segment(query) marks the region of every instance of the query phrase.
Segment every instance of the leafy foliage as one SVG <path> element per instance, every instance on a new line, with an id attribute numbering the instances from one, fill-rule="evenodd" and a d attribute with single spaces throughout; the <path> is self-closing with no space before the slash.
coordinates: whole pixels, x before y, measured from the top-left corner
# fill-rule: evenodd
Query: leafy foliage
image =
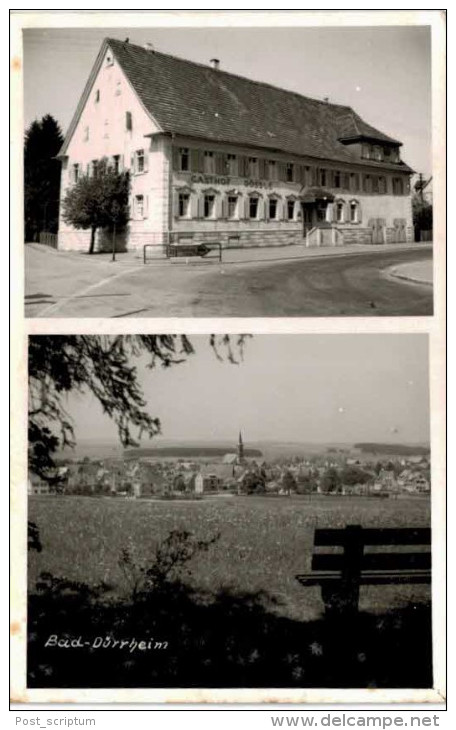
<path id="1" fill-rule="evenodd" d="M 98 228 L 113 227 L 114 223 L 118 228 L 124 227 L 128 221 L 129 217 L 128 201 L 130 188 L 130 180 L 128 171 L 116 173 L 105 158 L 97 162 L 96 171 L 92 176 L 87 175 L 81 176 L 75 185 L 69 188 L 63 203 L 63 220 L 78 229 L 91 229 L 91 237 L 89 253 L 94 253 L 95 233 Z"/>
<path id="2" fill-rule="evenodd" d="M 123 446 L 136 446 L 142 434 L 152 437 L 160 432 L 160 420 L 150 414 L 137 378 L 137 369 L 132 360 L 142 355 L 147 355 L 149 370 L 159 365 L 165 368 L 181 363 L 194 353 L 194 347 L 186 335 L 134 335 L 114 336 L 92 335 L 41 335 L 29 337 L 29 469 L 48 481 L 53 478 L 54 454 L 59 447 L 74 445 L 74 432 L 71 419 L 64 406 L 64 397 L 72 391 L 93 393 L 103 410 L 117 425 L 120 440 Z M 229 362 L 238 363 L 242 355 L 246 335 L 241 335 L 236 338 L 224 336 L 210 338 L 211 346 L 220 359 L 225 352 Z"/>
<path id="3" fill-rule="evenodd" d="M 63 143 L 63 137 L 57 121 L 50 115 L 46 115 L 39 121 L 34 121 L 26 131 L 24 147 L 24 211 L 25 237 L 27 241 L 37 240 L 39 231 L 44 230 L 57 233 L 58 225 L 60 185 L 60 162 L 55 159 Z"/>
<path id="4" fill-rule="evenodd" d="M 220 537 L 220 532 L 206 540 L 198 540 L 193 533 L 186 530 L 172 530 L 166 538 L 156 547 L 151 556 L 141 563 L 135 558 L 131 547 L 123 547 L 119 560 L 119 566 L 131 591 L 131 599 L 135 602 L 139 597 L 150 598 L 151 593 L 158 590 L 163 590 L 166 584 L 182 578 L 184 572 L 189 576 L 191 572 L 187 565 L 197 553 L 206 552 Z"/>

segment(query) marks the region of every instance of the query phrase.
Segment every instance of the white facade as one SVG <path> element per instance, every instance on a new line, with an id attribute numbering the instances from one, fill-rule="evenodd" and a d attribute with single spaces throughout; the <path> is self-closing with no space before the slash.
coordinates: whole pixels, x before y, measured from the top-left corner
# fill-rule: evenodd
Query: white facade
<path id="1" fill-rule="evenodd" d="M 398 167 L 397 172 L 363 164 L 353 164 L 299 157 L 261 149 L 249 149 L 162 133 L 158 124 L 146 110 L 108 46 L 89 80 L 62 162 L 61 199 L 80 176 L 93 173 L 94 162 L 106 157 L 119 170 L 129 169 L 131 177 L 130 220 L 127 232 L 117 235 L 117 248 L 141 248 L 145 244 L 157 244 L 156 252 L 161 253 L 163 243 L 185 241 L 219 241 L 223 246 L 276 245 L 305 242 L 309 245 L 342 245 L 348 243 L 386 243 L 413 239 L 412 217 L 409 175 Z M 59 249 L 88 250 L 91 231 L 76 230 L 63 221 L 61 205 L 59 232 Z M 303 207 L 299 198 L 303 189 L 313 184 L 329 190 L 333 199 L 312 208 Z M 110 232 L 97 231 L 96 250 L 110 250 L 112 244 Z M 369 177 L 376 191 L 366 192 L 365 177 Z M 249 160 L 250 168 L 241 170 L 235 161 Z M 182 169 L 182 156 L 188 150 L 188 169 Z M 324 185 L 319 178 L 323 170 L 329 180 Z M 394 187 L 399 179 L 402 192 L 398 194 Z M 198 171 L 193 163 L 198 159 Z"/>

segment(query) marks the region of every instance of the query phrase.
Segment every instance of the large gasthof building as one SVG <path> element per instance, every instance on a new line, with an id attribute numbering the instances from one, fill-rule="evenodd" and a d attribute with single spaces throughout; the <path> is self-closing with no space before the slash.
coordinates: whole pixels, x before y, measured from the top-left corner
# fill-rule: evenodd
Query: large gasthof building
<path id="1" fill-rule="evenodd" d="M 214 58 L 209 67 L 118 40 L 106 39 L 103 43 L 66 136 L 60 155 L 62 166 L 61 198 L 82 175 L 96 175 L 97 161 L 106 157 L 116 170 L 129 169 L 131 176 L 130 220 L 122 242 L 129 249 L 157 243 L 157 252 L 165 242 L 218 241 L 225 247 L 300 244 L 311 246 L 412 241 L 413 237 L 409 168 L 400 158 L 401 143 L 364 122 L 352 108 L 315 99 L 222 71 Z M 60 218 L 59 249 L 79 249 L 88 247 L 90 232 L 73 229 Z M 111 245 L 108 231 L 97 232 L 97 249 Z"/>

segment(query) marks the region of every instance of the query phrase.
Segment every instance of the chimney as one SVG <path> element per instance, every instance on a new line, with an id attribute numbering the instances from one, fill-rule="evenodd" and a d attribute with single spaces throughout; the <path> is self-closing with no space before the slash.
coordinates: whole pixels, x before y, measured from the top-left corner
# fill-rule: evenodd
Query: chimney
<path id="1" fill-rule="evenodd" d="M 210 61 L 210 65 L 211 64 L 213 69 L 218 70 L 220 66 L 220 60 L 216 58 L 212 58 Z"/>
<path id="2" fill-rule="evenodd" d="M 154 47 L 152 43 L 148 42 L 147 41 L 144 45 L 145 50 L 150 51 L 148 52 L 152 52 L 154 51 Z"/>

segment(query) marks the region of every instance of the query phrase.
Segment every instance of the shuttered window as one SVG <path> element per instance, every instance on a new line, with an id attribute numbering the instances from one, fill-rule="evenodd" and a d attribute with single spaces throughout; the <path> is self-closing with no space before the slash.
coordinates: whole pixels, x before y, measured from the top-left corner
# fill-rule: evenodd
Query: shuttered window
<path id="1" fill-rule="evenodd" d="M 238 175 L 238 160 L 236 155 L 234 154 L 227 154 L 226 161 L 226 165 L 227 171 L 229 175 L 234 176 Z"/>
<path id="2" fill-rule="evenodd" d="M 238 204 L 239 200 L 238 196 L 234 195 L 230 195 L 227 200 L 228 204 L 227 217 L 232 220 L 238 218 Z"/>
<path id="3" fill-rule="evenodd" d="M 204 173 L 209 174 L 215 174 L 215 162 L 214 153 L 211 151 L 204 151 Z"/>
<path id="4" fill-rule="evenodd" d="M 178 157 L 179 169 L 181 171 L 188 171 L 190 168 L 190 157 L 188 148 L 179 148 L 179 153 Z"/>
<path id="5" fill-rule="evenodd" d="M 259 206 L 259 201 L 258 197 L 253 196 L 249 198 L 249 218 L 252 219 L 256 219 L 258 218 Z"/>
<path id="6" fill-rule="evenodd" d="M 204 218 L 215 218 L 215 196 L 212 194 L 206 194 L 204 197 Z"/>
<path id="7" fill-rule="evenodd" d="M 190 213 L 190 195 L 187 193 L 179 193 L 178 200 L 178 216 L 182 218 L 188 218 Z"/>
<path id="8" fill-rule="evenodd" d="M 252 177 L 258 177 L 259 173 L 258 160 L 258 158 L 254 157 L 249 157 L 248 160 L 248 174 Z"/>

